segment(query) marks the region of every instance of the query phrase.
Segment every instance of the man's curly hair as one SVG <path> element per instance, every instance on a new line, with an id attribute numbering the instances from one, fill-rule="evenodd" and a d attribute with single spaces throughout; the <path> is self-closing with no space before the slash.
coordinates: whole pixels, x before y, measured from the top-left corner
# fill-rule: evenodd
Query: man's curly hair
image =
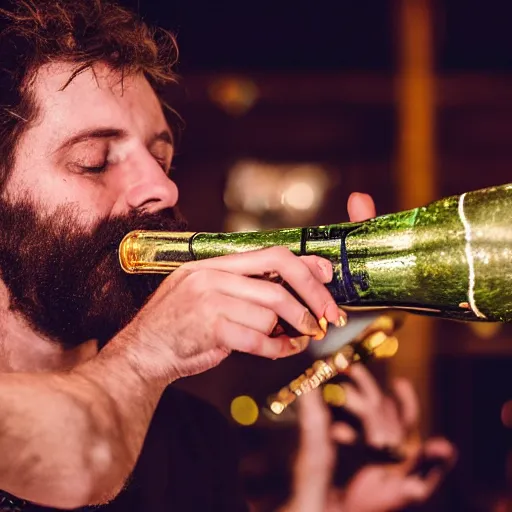
<path id="1" fill-rule="evenodd" d="M 66 83 L 62 84 L 63 89 L 79 74 L 100 61 L 119 73 L 121 77 L 136 73 L 143 73 L 158 94 L 161 87 L 177 80 L 173 69 L 178 57 L 177 45 L 172 34 L 164 30 L 150 28 L 132 12 L 108 0 L 9 0 L 10 7 L 0 9 L 0 192 L 4 186 L 14 163 L 17 143 L 23 133 L 38 116 L 38 108 L 31 87 L 40 67 L 51 62 L 59 61 L 76 64 Z"/>

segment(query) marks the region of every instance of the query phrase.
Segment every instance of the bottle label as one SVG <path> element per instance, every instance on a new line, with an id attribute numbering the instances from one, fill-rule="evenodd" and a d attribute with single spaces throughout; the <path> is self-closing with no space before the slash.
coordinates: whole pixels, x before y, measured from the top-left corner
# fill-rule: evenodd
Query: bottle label
<path id="1" fill-rule="evenodd" d="M 350 268 L 346 244 L 347 236 L 353 231 L 359 228 L 359 224 L 347 225 L 342 227 L 335 225 L 310 228 L 304 228 L 302 235 L 301 254 L 319 254 L 331 260 L 334 273 L 332 281 L 326 285 L 336 301 L 340 304 L 358 303 L 361 299 L 358 290 L 365 291 L 369 289 L 369 282 L 367 274 L 364 272 L 353 273 Z"/>

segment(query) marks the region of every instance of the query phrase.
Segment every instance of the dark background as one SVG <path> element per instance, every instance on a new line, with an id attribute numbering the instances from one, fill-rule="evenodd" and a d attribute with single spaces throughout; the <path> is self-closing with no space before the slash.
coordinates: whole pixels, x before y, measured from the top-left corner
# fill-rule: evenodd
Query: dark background
<path id="1" fill-rule="evenodd" d="M 310 1 L 303 0 L 274 2 L 270 0 L 247 2 L 232 0 L 209 2 L 202 0 L 161 1 L 155 0 L 123 0 L 124 4 L 141 13 L 148 22 L 170 29 L 178 35 L 181 51 L 180 71 L 184 73 L 209 70 L 214 72 L 238 70 L 249 71 L 260 70 L 337 71 L 370 70 L 388 72 L 395 68 L 396 9 L 400 2 L 389 0 L 361 0 L 357 2 L 324 0 Z M 432 1 L 435 28 L 437 69 L 443 72 L 476 71 L 489 72 L 512 70 L 512 42 L 510 38 L 511 4 L 504 0 L 489 0 L 484 3 L 477 0 Z"/>
<path id="2" fill-rule="evenodd" d="M 125 4 L 140 12 L 145 19 L 176 32 L 181 53 L 177 69 L 183 78 L 181 88 L 168 92 L 187 123 L 177 152 L 175 178 L 181 190 L 181 205 L 194 230 L 225 230 L 228 212 L 223 197 L 229 170 L 236 162 L 247 158 L 280 164 L 315 162 L 331 170 L 332 183 L 324 201 L 311 223 L 346 221 L 345 203 L 349 193 L 357 189 L 373 194 L 379 212 L 396 211 L 402 207 L 399 196 L 402 175 L 396 173 L 399 150 L 399 98 L 395 84 L 400 74 L 401 0 L 275 1 L 125 0 Z M 432 23 L 433 76 L 435 83 L 433 170 L 431 178 L 436 198 L 512 181 L 512 3 L 504 0 L 441 0 L 428 2 Z M 429 510 L 512 510 L 504 505 L 511 480 L 512 433 L 501 423 L 501 407 L 512 398 L 512 335 L 508 325 L 485 334 L 465 325 L 436 321 L 431 334 L 431 352 L 423 367 L 429 378 L 425 399 L 429 410 L 427 432 L 445 434 L 455 442 L 460 452 L 459 465 L 437 498 L 425 508 Z M 275 363 L 238 356 L 213 371 L 184 383 L 194 392 L 213 402 L 228 416 L 230 399 L 246 392 L 260 398 L 275 390 L 304 369 L 308 362 L 305 358 Z M 255 494 L 277 494 L 286 483 L 289 455 L 295 442 L 293 427 L 265 425 L 240 429 L 247 488 Z M 247 81 L 257 88 L 257 100 L 244 114 L 232 115 L 212 100 L 211 88 L 224 78 Z M 385 384 L 389 372 L 385 364 L 375 368 Z M 413 180 L 416 169 L 409 169 Z"/>

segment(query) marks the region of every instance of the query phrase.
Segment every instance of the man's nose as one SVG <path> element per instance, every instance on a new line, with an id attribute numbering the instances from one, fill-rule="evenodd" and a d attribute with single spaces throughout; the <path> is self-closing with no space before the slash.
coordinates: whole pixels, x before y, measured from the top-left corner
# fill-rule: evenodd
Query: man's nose
<path id="1" fill-rule="evenodd" d="M 175 206 L 178 200 L 178 189 L 176 185 L 167 175 L 158 163 L 152 157 L 138 160 L 136 167 L 132 165 L 130 170 L 123 176 L 124 186 L 124 190 L 117 202 L 115 209 L 115 213 L 134 210 L 142 210 L 149 213 L 154 213 L 161 210 Z"/>

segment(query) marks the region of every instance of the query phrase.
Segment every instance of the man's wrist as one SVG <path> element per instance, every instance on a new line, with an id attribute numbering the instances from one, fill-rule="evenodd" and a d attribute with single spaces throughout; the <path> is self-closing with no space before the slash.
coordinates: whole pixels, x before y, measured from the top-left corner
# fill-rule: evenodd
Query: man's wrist
<path id="1" fill-rule="evenodd" d="M 160 389 L 161 393 L 170 384 L 178 379 L 179 375 L 174 365 L 169 362 L 169 358 L 165 356 L 166 351 L 166 347 L 159 347 L 152 338 L 151 333 L 141 329 L 133 329 L 132 326 L 120 332 L 105 348 L 99 355 L 107 359 L 114 358 L 120 366 L 124 367 L 127 372 L 131 373 L 145 385 L 153 389 Z"/>
<path id="2" fill-rule="evenodd" d="M 147 368 L 143 361 L 143 356 L 139 353 L 137 345 L 123 334 L 116 337 L 94 358 L 73 370 L 77 374 L 101 387 L 107 394 L 116 400 L 133 395 L 144 396 L 160 395 L 165 388 L 166 383 Z"/>

